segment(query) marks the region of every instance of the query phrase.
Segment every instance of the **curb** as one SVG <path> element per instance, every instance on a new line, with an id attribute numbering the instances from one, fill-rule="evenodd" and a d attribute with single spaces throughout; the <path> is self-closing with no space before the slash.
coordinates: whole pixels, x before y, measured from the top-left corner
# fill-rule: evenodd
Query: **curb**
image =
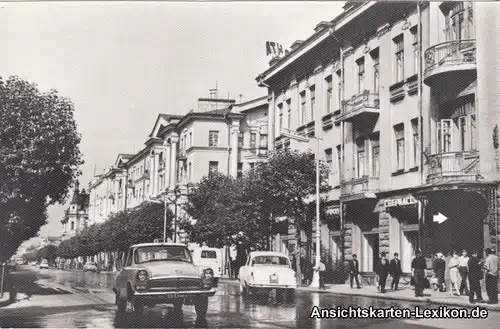
<path id="1" fill-rule="evenodd" d="M 407 301 L 421 303 L 425 303 L 437 305 L 445 305 L 459 307 L 463 307 L 472 309 L 479 306 L 480 307 L 491 311 L 500 312 L 500 305 L 480 304 L 469 304 L 450 301 L 451 302 L 445 301 L 445 302 L 432 299 L 428 297 L 421 299 L 416 298 L 412 297 L 398 296 L 382 295 L 383 294 L 377 295 L 365 293 L 353 293 L 337 291 L 329 290 L 322 290 L 314 288 L 304 287 L 298 287 L 297 290 L 302 291 L 315 292 L 325 294 L 329 294 L 343 296 L 365 297 L 368 298 L 381 299 L 398 301 Z M 218 282 L 223 283 L 237 285 L 238 281 L 236 280 L 222 279 Z"/>

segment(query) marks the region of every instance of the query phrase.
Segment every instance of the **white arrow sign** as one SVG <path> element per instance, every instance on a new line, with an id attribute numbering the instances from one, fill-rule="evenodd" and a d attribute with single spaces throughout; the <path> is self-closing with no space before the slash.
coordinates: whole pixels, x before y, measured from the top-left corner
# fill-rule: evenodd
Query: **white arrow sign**
<path id="1" fill-rule="evenodd" d="M 438 222 L 440 224 L 449 218 L 446 217 L 446 216 L 438 212 L 437 214 L 433 216 L 433 220 L 434 222 Z"/>

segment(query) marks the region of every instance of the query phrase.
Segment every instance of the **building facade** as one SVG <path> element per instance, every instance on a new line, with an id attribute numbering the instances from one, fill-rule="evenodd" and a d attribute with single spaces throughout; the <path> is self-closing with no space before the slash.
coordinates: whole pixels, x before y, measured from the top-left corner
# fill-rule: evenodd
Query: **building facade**
<path id="1" fill-rule="evenodd" d="M 322 243 L 329 257 L 336 259 L 338 254 L 348 259 L 357 253 L 361 271 L 370 276 L 377 258 L 382 251 L 401 254 L 403 272 L 410 272 L 411 258 L 418 247 L 427 255 L 464 249 L 480 251 L 491 246 L 498 250 L 498 202 L 497 193 L 500 171 L 498 151 L 498 96 L 494 91 L 499 77 L 485 64 L 478 66 L 477 56 L 496 68 L 490 55 L 495 43 L 487 40 L 492 33 L 487 31 L 492 15 L 476 2 L 347 2 L 343 13 L 331 21 L 318 23 L 311 38 L 293 43 L 290 53 L 270 62 L 270 67 L 257 77 L 258 85 L 268 88 L 270 148 L 309 148 L 330 167 L 331 200 L 333 221 L 322 226 Z M 283 135 L 283 131 L 310 137 L 311 146 Z"/>
<path id="2" fill-rule="evenodd" d="M 64 217 L 61 221 L 63 227 L 63 231 L 61 235 L 61 240 L 67 239 L 75 235 L 78 231 L 82 229 L 89 224 L 89 195 L 84 189 L 80 190 L 78 181 L 77 181 L 74 188 L 73 195 L 68 207 L 65 211 Z"/>

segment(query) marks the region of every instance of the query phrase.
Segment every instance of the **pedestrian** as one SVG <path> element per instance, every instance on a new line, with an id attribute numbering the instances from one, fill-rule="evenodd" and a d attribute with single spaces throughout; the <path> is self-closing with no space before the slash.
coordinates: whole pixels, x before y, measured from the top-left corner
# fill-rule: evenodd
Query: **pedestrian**
<path id="1" fill-rule="evenodd" d="M 386 281 L 390 271 L 390 266 L 389 262 L 386 258 L 386 252 L 382 252 L 380 255 L 380 259 L 377 264 L 376 271 L 377 274 L 379 278 L 379 284 L 381 294 L 386 292 L 385 288 L 386 284 Z"/>
<path id="2" fill-rule="evenodd" d="M 468 269 L 468 265 L 469 257 L 467 256 L 467 252 L 466 250 L 462 250 L 462 254 L 459 258 L 459 265 L 458 269 L 460 274 L 461 281 L 459 291 L 460 295 L 469 295 L 469 290 L 467 285 Z"/>
<path id="3" fill-rule="evenodd" d="M 453 295 L 453 291 L 455 288 L 456 294 L 456 295 L 460 295 L 458 281 L 459 283 L 459 269 L 458 271 L 459 265 L 459 258 L 458 253 L 454 250 L 452 258 L 450 259 L 448 267 L 449 267 L 450 271 L 450 278 L 451 284 L 450 295 Z"/>
<path id="4" fill-rule="evenodd" d="M 475 302 L 474 297 L 476 296 L 478 302 L 483 302 L 482 298 L 480 281 L 482 277 L 483 272 L 482 263 L 478 257 L 478 253 L 474 251 L 469 259 L 468 264 L 468 268 L 469 292 L 469 303 L 474 304 Z"/>
<path id="5" fill-rule="evenodd" d="M 301 261 L 301 268 L 303 275 L 304 279 L 303 280 L 305 284 L 305 285 L 309 285 L 311 283 L 312 279 L 313 270 L 313 266 L 309 260 L 308 258 L 304 257 Z"/>
<path id="6" fill-rule="evenodd" d="M 359 289 L 361 288 L 359 280 L 359 263 L 357 259 L 357 255 L 353 253 L 352 258 L 352 259 L 353 260 L 349 261 L 349 271 L 350 283 L 350 287 L 353 288 L 353 283 L 354 279 L 355 279 L 357 286 L 358 290 Z"/>
<path id="7" fill-rule="evenodd" d="M 426 261 L 422 254 L 421 250 L 417 250 L 415 257 L 412 262 L 411 267 L 412 267 L 415 284 L 415 297 L 423 297 L 423 293 L 425 286 L 425 271 L 427 267 Z"/>
<path id="8" fill-rule="evenodd" d="M 442 253 L 437 253 L 436 255 L 436 259 L 434 260 L 433 267 L 435 277 L 437 280 L 437 289 L 441 292 L 445 291 L 445 280 L 446 262 Z"/>
<path id="9" fill-rule="evenodd" d="M 484 250 L 487 256 L 485 260 L 484 267 L 486 271 L 485 276 L 485 281 L 486 289 L 488 296 L 488 304 L 498 304 L 498 263 L 499 259 L 492 249 L 488 248 Z"/>
<path id="10" fill-rule="evenodd" d="M 400 278 L 402 274 L 401 262 L 400 262 L 398 253 L 394 253 L 394 257 L 390 262 L 390 272 L 392 277 L 391 288 L 393 291 L 397 291 Z"/>
<path id="11" fill-rule="evenodd" d="M 324 281 L 324 277 L 326 272 L 326 268 L 324 263 L 320 260 L 319 264 L 314 268 L 317 272 L 318 270 L 319 278 L 319 285 L 320 289 L 321 289 L 325 288 Z"/>

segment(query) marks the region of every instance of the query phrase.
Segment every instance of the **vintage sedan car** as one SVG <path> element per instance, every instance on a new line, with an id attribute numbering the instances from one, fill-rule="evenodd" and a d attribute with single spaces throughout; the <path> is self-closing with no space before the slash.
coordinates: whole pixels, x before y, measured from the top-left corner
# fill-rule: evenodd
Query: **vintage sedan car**
<path id="1" fill-rule="evenodd" d="M 92 272 L 97 272 L 97 264 L 94 262 L 87 262 L 83 267 L 83 272 L 91 271 Z"/>
<path id="2" fill-rule="evenodd" d="M 47 269 L 49 268 L 48 261 L 45 259 L 43 259 L 39 266 L 40 269 Z"/>
<path id="3" fill-rule="evenodd" d="M 116 302 L 119 314 L 125 312 L 129 304 L 136 316 L 142 315 L 145 306 L 150 307 L 159 304 L 173 304 L 176 311 L 181 311 L 183 304 L 190 303 L 194 304 L 198 319 L 205 319 L 208 305 L 208 297 L 213 296 L 216 292 L 212 269 L 200 267 L 194 265 L 189 251 L 186 245 L 177 243 L 145 243 L 131 246 L 128 251 L 124 265 L 116 275 L 114 291 L 116 296 Z"/>
<path id="4" fill-rule="evenodd" d="M 294 292 L 297 287 L 295 271 L 291 268 L 290 261 L 287 255 L 283 253 L 266 251 L 256 251 L 250 253 L 248 257 L 247 262 L 239 271 L 239 276 L 240 290 L 243 296 L 247 296 L 250 294 L 256 294 L 260 292 L 269 292 L 275 288 L 277 292 L 287 295 L 293 296 Z"/>

